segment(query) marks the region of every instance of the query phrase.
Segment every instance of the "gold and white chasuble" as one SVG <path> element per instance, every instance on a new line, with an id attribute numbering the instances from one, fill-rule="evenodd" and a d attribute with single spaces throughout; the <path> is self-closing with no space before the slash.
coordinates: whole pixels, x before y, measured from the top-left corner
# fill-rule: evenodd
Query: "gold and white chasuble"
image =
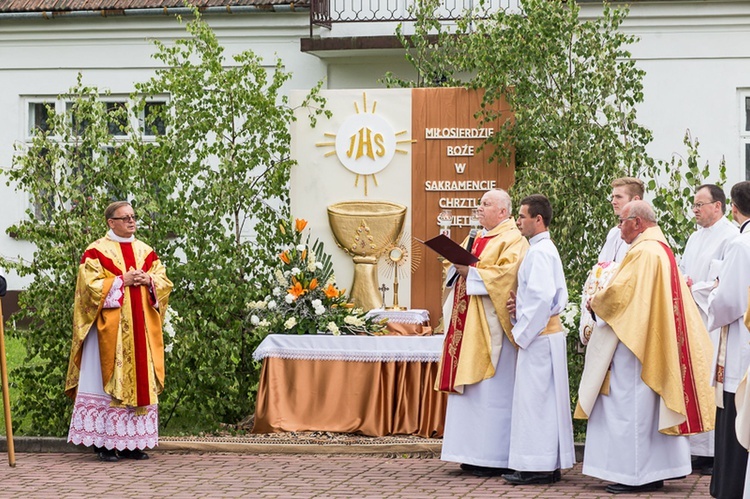
<path id="1" fill-rule="evenodd" d="M 529 246 L 511 218 L 483 234 L 475 241 L 473 251 L 480 258 L 475 267 L 488 292 L 488 296 L 466 295 L 466 280 L 460 275 L 455 285 L 451 315 L 446 317 L 448 326 L 435 389 L 451 393 L 462 393 L 464 385 L 474 384 L 494 376 L 504 334 L 515 345 L 511 332 L 512 327 L 509 314 L 505 306 L 511 290 L 516 288 L 518 267 Z M 487 320 L 490 315 L 493 320 Z"/>

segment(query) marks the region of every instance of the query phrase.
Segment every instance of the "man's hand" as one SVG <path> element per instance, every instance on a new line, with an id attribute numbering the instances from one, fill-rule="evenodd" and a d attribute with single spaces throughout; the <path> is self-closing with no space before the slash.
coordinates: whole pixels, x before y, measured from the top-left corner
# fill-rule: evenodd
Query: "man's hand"
<path id="1" fill-rule="evenodd" d="M 689 276 L 685 276 L 687 286 L 690 288 L 692 287 L 693 283 L 693 281 L 691 277 Z"/>
<path id="2" fill-rule="evenodd" d="M 469 266 L 457 264 L 454 265 L 458 274 L 465 278 L 468 276 L 469 268 Z"/>
<path id="3" fill-rule="evenodd" d="M 142 270 L 133 269 L 123 274 L 123 282 L 125 286 L 141 286 L 150 285 L 151 281 L 151 277 L 145 272 Z"/>
<path id="4" fill-rule="evenodd" d="M 515 291 L 511 290 L 510 293 L 510 297 L 507 301 L 506 303 L 506 307 L 509 312 L 511 317 L 515 319 L 516 307 L 516 295 Z"/>

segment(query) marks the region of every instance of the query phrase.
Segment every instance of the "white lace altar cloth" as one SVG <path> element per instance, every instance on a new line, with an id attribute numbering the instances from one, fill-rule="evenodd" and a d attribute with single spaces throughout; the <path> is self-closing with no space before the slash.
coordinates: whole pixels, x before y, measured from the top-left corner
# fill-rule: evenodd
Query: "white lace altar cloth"
<path id="1" fill-rule="evenodd" d="M 76 397 L 68 437 L 68 442 L 89 446 L 104 447 L 108 449 L 128 450 L 152 448 L 158 446 L 158 405 L 146 406 L 146 413 L 142 415 L 136 415 L 135 408 L 122 408 L 110 407 L 110 397 L 106 395 L 90 394 L 79 392 Z"/>
<path id="2" fill-rule="evenodd" d="M 438 362 L 441 356 L 444 336 L 351 336 L 270 334 L 265 338 L 253 354 L 253 358 L 258 361 L 268 357 L 299 360 L 324 360 L 370 362 Z"/>
<path id="3" fill-rule="evenodd" d="M 367 312 L 366 317 L 374 317 L 378 319 L 386 319 L 390 322 L 405 324 L 415 324 L 424 325 L 429 324 L 429 311 L 424 309 L 393 310 L 379 309 L 374 309 Z"/>

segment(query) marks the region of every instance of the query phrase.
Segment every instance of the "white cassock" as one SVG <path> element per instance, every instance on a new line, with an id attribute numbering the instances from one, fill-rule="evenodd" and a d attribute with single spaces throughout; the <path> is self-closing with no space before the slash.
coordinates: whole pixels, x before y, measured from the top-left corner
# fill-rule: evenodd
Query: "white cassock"
<path id="1" fill-rule="evenodd" d="M 745 221 L 740 234 L 727 243 L 723 261 L 719 270 L 719 285 L 711 291 L 708 300 L 708 330 L 727 326 L 726 336 L 720 332 L 719 350 L 722 350 L 722 342 L 726 342 L 724 368 L 723 393 L 717 393 L 717 403 L 725 400 L 733 400 L 741 380 L 750 365 L 750 333 L 744 323 L 744 318 L 748 305 L 748 289 L 750 285 L 750 230 L 747 226 L 750 222 Z M 724 433 L 727 438 L 723 441 L 717 439 L 714 466 L 711 487 L 720 495 L 737 495 L 741 487 L 737 487 L 735 479 L 740 479 L 736 460 L 739 443 L 731 440 L 731 431 L 726 427 L 736 425 L 731 416 L 733 411 L 726 407 L 721 411 L 717 411 L 716 429 L 718 434 Z M 712 381 L 719 392 L 719 382 L 716 378 L 716 371 L 719 360 L 715 357 Z"/>
<path id="2" fill-rule="evenodd" d="M 621 341 L 616 347 L 610 368 L 609 395 L 599 395 L 588 420 L 582 473 L 600 479 L 633 486 L 641 485 L 664 479 L 687 475 L 691 472 L 689 440 L 683 436 L 668 436 L 658 432 L 659 410 L 659 396 L 641 380 L 642 363 Z M 600 328 L 607 324 L 600 320 Z"/>
<path id="3" fill-rule="evenodd" d="M 566 306 L 568 297 L 562 264 L 557 250 L 547 231 L 530 238 L 530 247 L 521 263 L 518 273 L 518 288 L 516 302 L 516 317 L 513 329 L 513 335 L 519 347 L 517 359 L 511 423 L 509 468 L 520 471 L 551 471 L 561 468 L 570 468 L 575 464 L 575 459 L 569 390 L 565 331 L 561 331 L 550 334 L 542 334 L 551 316 L 560 314 Z"/>
<path id="4" fill-rule="evenodd" d="M 598 262 L 622 262 L 623 259 L 629 248 L 629 246 L 621 237 L 621 231 L 618 225 L 616 226 L 609 231 L 605 242 L 600 251 L 598 258 Z"/>
<path id="5" fill-rule="evenodd" d="M 474 384 L 464 386 L 464 392 L 460 395 L 448 394 L 441 456 L 441 460 L 495 468 L 507 468 L 510 443 L 511 405 L 513 396 L 516 362 L 516 349 L 510 342 L 504 334 L 502 348 L 495 369 L 494 376 Z M 501 329 L 487 290 L 476 269 L 470 266 L 466 282 L 468 295 L 478 295 L 486 297 L 484 309 L 487 313 L 487 321 L 497 321 L 497 327 Z M 444 317 L 451 317 L 450 307 L 453 301 L 451 295 L 445 303 L 449 310 L 444 310 Z M 456 272 L 453 266 L 446 279 L 449 279 Z"/>
<path id="6" fill-rule="evenodd" d="M 460 395 L 449 395 L 445 419 L 445 425 L 441 456 L 441 460 L 497 468 L 508 468 L 510 441 L 511 409 L 516 363 L 516 349 L 504 335 L 502 348 L 494 376 L 478 383 L 464 386 L 464 393 Z"/>
<path id="7" fill-rule="evenodd" d="M 739 234 L 738 228 L 725 217 L 721 217 L 718 221 L 708 228 L 700 228 L 689 237 L 680 264 L 681 272 L 692 279 L 691 293 L 699 309 L 704 325 L 708 324 L 708 298 L 718 275 L 725 248 L 728 242 Z M 691 455 L 714 457 L 714 431 L 689 436 Z M 714 348 L 714 355 L 712 360 L 715 359 L 718 346 L 720 329 L 714 329 L 709 331 Z"/>
<path id="8" fill-rule="evenodd" d="M 710 292 L 708 299 L 708 329 L 712 330 L 728 325 L 724 383 L 724 392 L 735 393 L 739 384 L 750 364 L 750 333 L 742 320 L 748 307 L 748 289 L 750 285 L 750 227 L 727 243 L 722 264 L 719 270 L 719 285 Z M 716 371 L 714 362 L 713 377 Z"/>

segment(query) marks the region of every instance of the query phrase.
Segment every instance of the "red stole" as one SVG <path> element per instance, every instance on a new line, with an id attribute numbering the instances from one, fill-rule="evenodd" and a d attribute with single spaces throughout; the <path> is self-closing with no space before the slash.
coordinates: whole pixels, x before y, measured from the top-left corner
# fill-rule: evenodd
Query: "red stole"
<path id="1" fill-rule="evenodd" d="M 455 285 L 450 325 L 443 345 L 442 366 L 441 376 L 438 389 L 445 392 L 458 393 L 455 389 L 455 380 L 464 332 L 464 327 L 470 296 L 466 294 L 466 279 L 459 275 Z M 487 244 L 494 236 L 476 238 L 471 251 L 475 256 L 480 256 Z"/>
<path id="2" fill-rule="evenodd" d="M 680 425 L 678 430 L 680 434 L 691 434 L 705 432 L 698 403 L 698 395 L 693 372 L 685 317 L 680 278 L 673 252 L 665 243 L 659 242 L 665 250 L 669 258 L 672 298 L 678 353 L 682 376 L 682 386 L 686 410 L 686 421 Z"/>

